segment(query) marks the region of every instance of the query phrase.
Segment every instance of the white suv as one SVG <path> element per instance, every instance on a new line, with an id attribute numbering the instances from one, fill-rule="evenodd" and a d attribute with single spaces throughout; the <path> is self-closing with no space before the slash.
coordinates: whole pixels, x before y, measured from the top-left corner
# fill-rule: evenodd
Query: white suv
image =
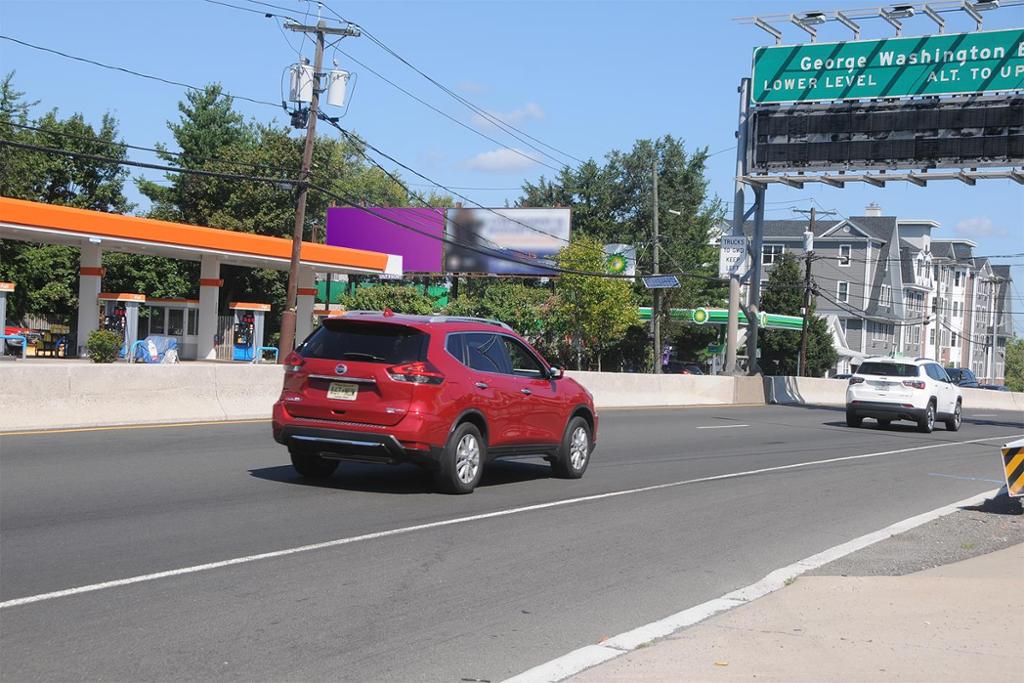
<path id="1" fill-rule="evenodd" d="M 949 431 L 957 431 L 961 426 L 962 396 L 960 388 L 952 382 L 943 368 L 933 361 L 926 359 L 881 358 L 865 359 L 850 379 L 846 395 L 846 420 L 849 427 L 859 427 L 864 417 L 875 418 L 882 427 L 886 427 L 894 420 L 909 420 L 917 423 L 919 432 L 931 433 L 936 420 L 942 420 Z"/>

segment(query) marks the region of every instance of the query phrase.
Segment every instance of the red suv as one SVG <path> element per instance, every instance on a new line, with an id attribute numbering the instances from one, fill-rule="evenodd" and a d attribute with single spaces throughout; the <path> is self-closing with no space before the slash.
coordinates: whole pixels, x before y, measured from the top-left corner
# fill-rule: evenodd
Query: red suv
<path id="1" fill-rule="evenodd" d="M 272 412 L 274 440 L 288 447 L 294 467 L 303 476 L 314 478 L 331 476 L 340 461 L 411 463 L 433 470 L 439 488 L 452 493 L 469 493 L 478 485 L 485 464 L 495 458 L 541 456 L 548 460 L 559 477 L 580 478 L 586 470 L 596 441 L 597 417 L 590 393 L 555 367 L 551 367 L 530 345 L 503 323 L 473 318 L 402 315 L 385 312 L 354 312 L 328 319 L 285 359 L 284 389 Z"/>

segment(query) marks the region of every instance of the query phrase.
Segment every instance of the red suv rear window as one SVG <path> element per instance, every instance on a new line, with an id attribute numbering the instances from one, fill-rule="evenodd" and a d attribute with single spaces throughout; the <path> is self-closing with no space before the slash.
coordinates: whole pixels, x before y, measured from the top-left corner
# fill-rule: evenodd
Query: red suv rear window
<path id="1" fill-rule="evenodd" d="M 336 360 L 347 360 L 396 364 L 426 360 L 429 336 L 417 330 L 403 325 L 338 321 L 327 321 L 306 340 L 296 351 L 305 358 Z"/>

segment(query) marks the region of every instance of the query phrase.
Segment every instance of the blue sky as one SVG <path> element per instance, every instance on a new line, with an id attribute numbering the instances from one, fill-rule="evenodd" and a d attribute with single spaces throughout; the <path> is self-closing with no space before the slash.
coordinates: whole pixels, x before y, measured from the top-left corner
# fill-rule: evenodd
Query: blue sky
<path id="1" fill-rule="evenodd" d="M 871 2 L 488 2 L 332 2 L 326 4 L 368 30 L 430 75 L 539 139 L 579 158 L 602 157 L 608 150 L 628 148 L 635 139 L 670 133 L 685 140 L 688 147 L 727 150 L 734 144 L 738 80 L 749 72 L 752 48 L 772 41 L 765 32 L 731 20 L 739 16 L 866 6 Z M 89 58 L 188 83 L 221 82 L 227 91 L 259 99 L 280 101 L 282 70 L 296 59 L 296 48 L 311 56 L 312 45 L 294 34 L 284 35 L 274 20 L 197 0 L 0 0 L 0 33 Z M 481 204 L 499 206 L 516 198 L 521 181 L 552 172 L 434 113 L 339 53 L 328 53 L 341 67 L 359 74 L 344 124 L 386 152 L 445 185 L 478 188 L 463 192 Z M 795 217 L 789 206 L 807 207 L 812 200 L 843 215 L 857 215 L 872 200 L 899 217 L 933 219 L 943 224 L 934 236 L 973 238 L 979 255 L 1024 252 L 1024 188 L 1009 181 L 984 181 L 973 187 L 951 182 L 933 183 L 925 188 L 896 183 L 882 190 L 855 187 L 791 189 L 772 186 L 767 197 L 769 218 Z M 125 141 L 143 145 L 170 141 L 166 120 L 176 118 L 181 89 L 103 70 L 0 40 L 0 70 L 16 70 L 16 85 L 44 108 L 57 107 L 64 115 L 78 110 L 93 122 L 109 111 L 118 118 Z M 364 37 L 347 39 L 340 45 L 347 53 L 464 123 L 536 157 L 537 153 L 484 123 Z M 734 151 L 723 151 L 709 161 L 712 192 L 731 198 Z M 1024 6 L 985 13 L 986 29 L 1024 26 Z M 236 108 L 255 119 L 284 121 L 280 110 L 237 101 Z M 303 0 L 267 0 L 302 18 L 317 5 Z M 893 34 L 887 23 L 864 20 L 864 38 Z M 913 18 L 904 25 L 907 36 L 934 30 L 928 18 Z M 958 14 L 946 15 L 950 32 L 973 29 L 973 22 Z M 821 30 L 819 40 L 848 39 L 845 28 L 829 26 Z M 804 37 L 797 28 L 785 28 L 785 42 L 801 42 Z M 1024 294 L 1024 267 L 1014 267 L 1017 291 Z M 260 9 L 246 0 L 223 0 L 228 3 Z M 1024 316 L 1014 316 L 1020 329 Z"/>

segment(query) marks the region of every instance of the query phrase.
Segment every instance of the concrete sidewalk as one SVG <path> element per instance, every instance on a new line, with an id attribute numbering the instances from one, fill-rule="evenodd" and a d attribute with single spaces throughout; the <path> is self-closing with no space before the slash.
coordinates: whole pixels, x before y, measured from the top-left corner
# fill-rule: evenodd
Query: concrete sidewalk
<path id="1" fill-rule="evenodd" d="M 1024 681 L 1024 667 L 1020 655 L 1024 634 L 1024 544 L 906 576 L 882 577 L 803 576 L 783 589 L 575 676 L 571 681 L 593 683 L 612 681 L 866 681 L 881 680 L 920 681 Z"/>

